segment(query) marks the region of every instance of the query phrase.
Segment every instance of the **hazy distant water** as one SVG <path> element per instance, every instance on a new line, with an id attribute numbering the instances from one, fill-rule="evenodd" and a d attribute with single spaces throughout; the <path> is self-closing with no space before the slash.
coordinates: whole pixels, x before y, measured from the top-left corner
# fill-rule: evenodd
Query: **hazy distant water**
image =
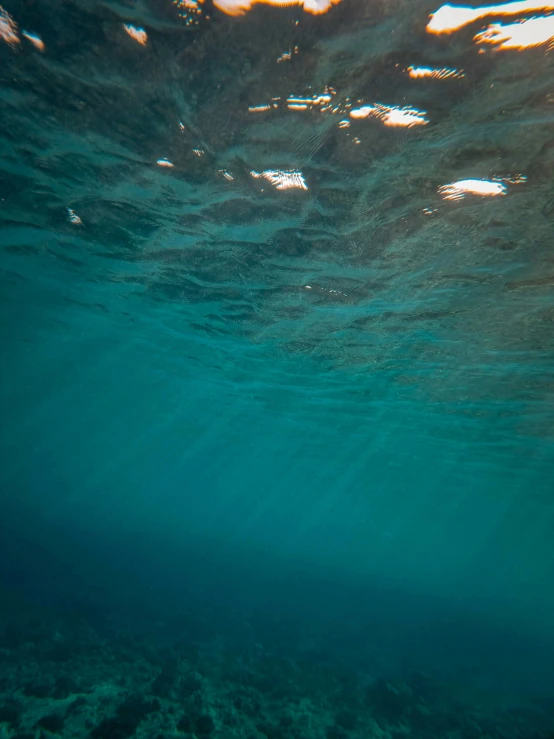
<path id="1" fill-rule="evenodd" d="M 396 625 L 387 632 L 398 658 L 412 650 L 429 651 L 438 632 L 438 653 L 463 657 L 465 644 L 504 660 L 505 646 L 491 646 L 489 634 L 551 643 L 554 612 L 554 404 L 551 129 L 553 54 L 543 47 L 507 52 L 474 40 L 498 17 L 484 18 L 445 37 L 425 31 L 434 2 L 344 2 L 317 17 L 296 8 L 258 7 L 238 18 L 204 4 L 194 9 L 172 2 L 2 2 L 17 26 L 15 41 L 0 40 L 0 284 L 2 303 L 1 412 L 2 571 L 10 597 L 113 602 L 123 592 L 136 601 L 179 602 L 185 592 L 233 608 L 312 616 L 314 609 L 358 632 L 380 601 L 375 623 Z M 487 182 L 494 194 L 446 197 L 467 179 Z M 517 648 L 525 675 L 539 660 L 535 646 Z M 452 71 L 441 79 L 410 77 L 410 67 Z M 125 30 L 124 23 L 146 32 L 144 46 Z M 391 126 L 395 115 L 414 116 L 413 126 Z M 39 35 L 42 49 L 22 33 Z"/>

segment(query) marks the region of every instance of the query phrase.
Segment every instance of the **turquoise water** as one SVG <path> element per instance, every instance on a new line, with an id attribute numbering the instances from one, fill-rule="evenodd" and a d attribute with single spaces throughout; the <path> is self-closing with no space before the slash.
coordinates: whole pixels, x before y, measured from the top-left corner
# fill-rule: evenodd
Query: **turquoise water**
<path id="1" fill-rule="evenodd" d="M 0 373 L 0 738 L 66 737 L 184 739 L 400 739 L 550 739 L 554 730 L 554 374 L 552 54 L 547 41 L 517 51 L 482 39 L 495 23 L 512 35 L 531 19 L 550 27 L 549 9 L 491 10 L 447 34 L 430 33 L 427 24 L 439 3 L 344 0 L 320 15 L 298 7 L 257 6 L 238 16 L 206 3 L 4 0 L 0 22 L 0 291 L 2 302 Z"/>

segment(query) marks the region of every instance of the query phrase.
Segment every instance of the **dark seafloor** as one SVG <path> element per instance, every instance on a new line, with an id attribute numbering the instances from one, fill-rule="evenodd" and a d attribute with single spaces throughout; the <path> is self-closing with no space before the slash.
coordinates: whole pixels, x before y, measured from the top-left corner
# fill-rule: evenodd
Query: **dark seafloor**
<path id="1" fill-rule="evenodd" d="M 283 7 L 216 0 L 0 0 L 0 739 L 553 739 L 554 730 L 554 4 L 545 0 L 463 7 L 417 0 L 315 0 Z"/>

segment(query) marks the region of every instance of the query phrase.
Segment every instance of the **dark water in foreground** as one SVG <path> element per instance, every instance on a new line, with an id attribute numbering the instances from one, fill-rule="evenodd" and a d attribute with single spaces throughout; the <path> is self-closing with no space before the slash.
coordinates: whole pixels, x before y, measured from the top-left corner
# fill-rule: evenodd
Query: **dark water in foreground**
<path id="1" fill-rule="evenodd" d="M 554 264 L 553 14 L 548 2 L 459 9 L 417 0 L 343 0 L 333 6 L 254 7 L 234 16 L 229 1 L 1 0 L 0 31 L 0 739 L 68 737 L 182 739 L 551 739 L 554 734 Z"/>

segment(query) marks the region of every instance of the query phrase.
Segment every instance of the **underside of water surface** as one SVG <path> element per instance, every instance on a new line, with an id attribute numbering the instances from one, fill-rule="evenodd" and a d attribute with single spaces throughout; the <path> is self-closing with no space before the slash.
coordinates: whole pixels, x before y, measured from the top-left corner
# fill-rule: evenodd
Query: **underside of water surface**
<path id="1" fill-rule="evenodd" d="M 554 724 L 554 3 L 529 1 L 459 7 L 426 0 L 259 0 L 0 0 L 0 739 L 553 739 Z"/>

